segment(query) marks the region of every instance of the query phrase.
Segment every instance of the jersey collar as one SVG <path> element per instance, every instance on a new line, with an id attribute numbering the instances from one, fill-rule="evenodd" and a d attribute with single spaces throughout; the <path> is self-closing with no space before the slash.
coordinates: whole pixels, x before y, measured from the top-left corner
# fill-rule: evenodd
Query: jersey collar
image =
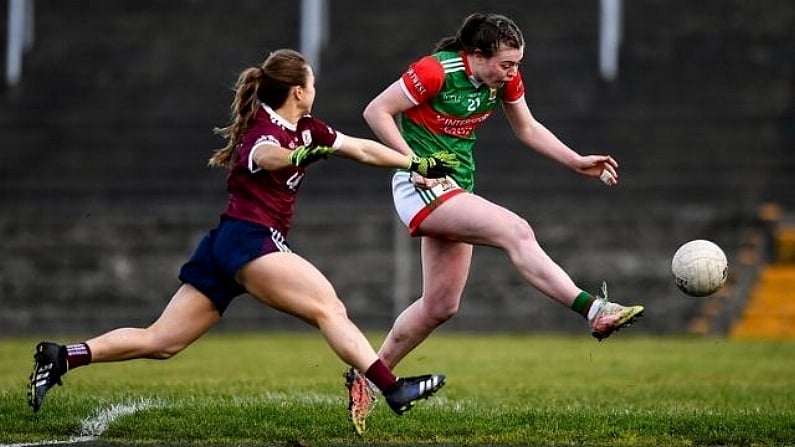
<path id="1" fill-rule="evenodd" d="M 277 113 L 269 106 L 263 103 L 262 106 L 273 122 L 287 129 L 292 131 L 296 131 L 297 127 L 293 124 L 288 121 Z"/>

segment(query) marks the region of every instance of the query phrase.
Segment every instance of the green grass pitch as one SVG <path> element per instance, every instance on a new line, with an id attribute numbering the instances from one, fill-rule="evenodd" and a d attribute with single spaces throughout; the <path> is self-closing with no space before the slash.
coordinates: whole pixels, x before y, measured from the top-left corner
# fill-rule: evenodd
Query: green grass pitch
<path id="1" fill-rule="evenodd" d="M 34 339 L 0 339 L 0 445 L 58 441 L 97 440 L 119 444 L 310 446 L 347 445 L 413 446 L 417 445 L 612 446 L 770 446 L 795 445 L 795 342 L 731 342 L 721 338 L 654 337 L 633 335 L 630 330 L 599 343 L 584 334 L 580 336 L 436 333 L 398 367 L 397 374 L 441 372 L 448 376 L 447 384 L 438 394 L 397 418 L 381 400 L 370 418 L 364 439 L 354 435 L 348 421 L 342 374 L 345 366 L 333 355 L 317 332 L 283 333 L 210 334 L 169 361 L 144 360 L 93 365 L 72 371 L 64 377 L 64 386 L 52 389 L 41 411 L 35 416 L 26 403 L 26 384 L 32 365 Z M 374 344 L 380 343 L 383 334 L 369 334 Z"/>

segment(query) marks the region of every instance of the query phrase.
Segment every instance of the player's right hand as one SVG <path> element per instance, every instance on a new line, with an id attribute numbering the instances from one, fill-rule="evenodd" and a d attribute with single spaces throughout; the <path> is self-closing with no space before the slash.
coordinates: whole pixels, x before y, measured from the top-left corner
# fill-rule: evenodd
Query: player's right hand
<path id="1" fill-rule="evenodd" d="M 424 177 L 419 174 L 415 172 L 410 172 L 410 181 L 413 185 L 422 189 L 431 189 L 443 181 L 445 179 L 433 179 Z"/>
<path id="2" fill-rule="evenodd" d="M 314 146 L 310 147 L 304 146 L 299 146 L 290 153 L 288 157 L 288 162 L 292 165 L 298 167 L 306 166 L 318 160 L 327 158 L 330 154 L 334 152 L 334 148 L 327 146 Z"/>

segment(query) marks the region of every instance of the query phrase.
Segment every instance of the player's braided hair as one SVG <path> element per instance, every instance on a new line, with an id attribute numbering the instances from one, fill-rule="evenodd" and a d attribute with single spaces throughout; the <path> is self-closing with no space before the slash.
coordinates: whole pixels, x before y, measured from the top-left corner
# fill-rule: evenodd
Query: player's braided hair
<path id="1" fill-rule="evenodd" d="M 511 19 L 503 15 L 495 14 L 474 13 L 465 18 L 456 35 L 443 38 L 435 45 L 434 52 L 441 51 L 464 51 L 471 54 L 478 50 L 482 52 L 485 57 L 491 57 L 499 50 L 500 44 L 513 48 L 521 48 L 524 44 L 524 39 L 521 30 Z"/>
<path id="2" fill-rule="evenodd" d="M 302 54 L 296 51 L 287 49 L 282 49 L 271 53 L 261 66 L 247 68 L 239 76 L 235 86 L 235 96 L 231 105 L 231 121 L 227 126 L 213 129 L 215 133 L 220 135 L 227 139 L 227 144 L 222 148 L 215 150 L 208 162 L 209 166 L 231 167 L 235 160 L 235 150 L 242 141 L 243 137 L 253 124 L 256 113 L 262 102 L 275 109 L 281 107 L 287 99 L 291 87 L 298 85 L 305 86 L 308 75 L 308 62 Z"/>

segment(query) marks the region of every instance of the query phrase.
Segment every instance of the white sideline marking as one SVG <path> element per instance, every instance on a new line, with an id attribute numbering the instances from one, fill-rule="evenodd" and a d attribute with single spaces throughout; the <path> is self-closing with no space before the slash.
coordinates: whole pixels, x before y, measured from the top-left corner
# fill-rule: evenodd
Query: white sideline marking
<path id="1" fill-rule="evenodd" d="M 68 444 L 93 441 L 102 435 L 112 423 L 121 417 L 133 414 L 139 411 L 164 406 L 162 402 L 151 399 L 141 399 L 132 402 L 113 404 L 108 408 L 97 410 L 94 415 L 81 421 L 79 434 L 66 440 L 58 440 L 10 444 L 0 443 L 0 447 L 30 447 Z M 342 395 L 316 394 L 312 393 L 295 393 L 273 392 L 268 391 L 261 395 L 260 399 L 264 402 L 285 404 L 289 403 L 331 405 L 337 405 L 346 400 Z M 447 409 L 456 412 L 462 412 L 476 405 L 469 401 L 451 400 L 443 396 L 434 395 L 426 401 L 422 401 L 419 405 Z"/>
<path id="2" fill-rule="evenodd" d="M 94 417 L 83 420 L 81 424 L 81 429 L 78 437 L 80 441 L 87 440 L 81 438 L 95 438 L 101 436 L 107 429 L 110 424 L 120 417 L 129 415 L 139 411 L 148 409 L 156 405 L 154 401 L 147 399 L 143 399 L 131 403 L 113 404 L 110 408 L 97 412 Z"/>
<path id="3" fill-rule="evenodd" d="M 93 441 L 103 434 L 112 423 L 120 417 L 130 415 L 136 412 L 158 406 L 155 401 L 148 399 L 141 399 L 141 400 L 129 403 L 113 404 L 108 408 L 97 410 L 93 416 L 81 421 L 81 427 L 77 436 L 72 437 L 67 440 L 57 440 L 25 443 L 5 444 L 0 443 L 0 447 L 30 447 L 44 445 L 54 445 Z"/>

